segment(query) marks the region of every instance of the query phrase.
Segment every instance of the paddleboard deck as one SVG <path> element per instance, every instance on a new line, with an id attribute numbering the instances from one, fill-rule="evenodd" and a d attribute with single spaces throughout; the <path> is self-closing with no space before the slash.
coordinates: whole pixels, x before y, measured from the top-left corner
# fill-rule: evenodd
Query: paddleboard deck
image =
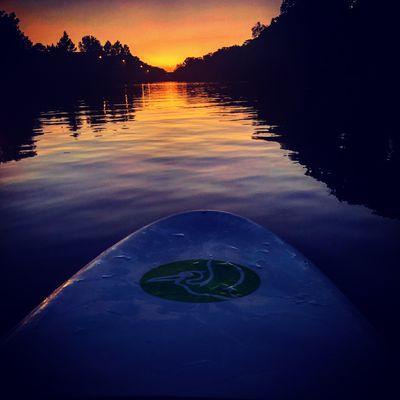
<path id="1" fill-rule="evenodd" d="M 103 253 L 61 286 L 22 322 L 4 344 L 8 378 L 13 394 L 21 391 L 52 396 L 105 396 L 209 398 L 303 398 L 338 392 L 338 386 L 361 381 L 372 363 L 375 345 L 369 326 L 340 292 L 307 259 L 268 230 L 246 219 L 229 213 L 213 211 L 193 211 L 167 217 L 137 231 Z"/>

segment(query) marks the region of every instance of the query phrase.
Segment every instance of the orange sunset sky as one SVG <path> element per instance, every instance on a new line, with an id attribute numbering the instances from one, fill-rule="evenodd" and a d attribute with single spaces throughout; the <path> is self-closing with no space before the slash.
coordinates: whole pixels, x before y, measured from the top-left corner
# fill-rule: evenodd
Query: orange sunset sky
<path id="1" fill-rule="evenodd" d="M 76 45 L 81 37 L 88 34 L 95 35 L 103 44 L 107 39 L 113 42 L 117 40 L 129 45 L 133 54 L 139 56 L 144 62 L 171 70 L 188 56 L 200 56 L 224 46 L 242 43 L 251 36 L 251 27 L 258 21 L 268 24 L 272 18 L 278 14 L 281 0 L 107 0 L 0 0 L 0 8 L 8 12 L 15 11 L 20 21 L 20 26 L 33 42 L 40 42 L 44 44 L 56 43 L 65 29 Z"/>

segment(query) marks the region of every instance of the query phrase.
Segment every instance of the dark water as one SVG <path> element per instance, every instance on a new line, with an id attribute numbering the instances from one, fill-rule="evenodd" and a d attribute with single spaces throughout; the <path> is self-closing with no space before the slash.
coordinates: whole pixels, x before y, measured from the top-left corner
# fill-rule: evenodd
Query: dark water
<path id="1" fill-rule="evenodd" d="M 385 337 L 395 336 L 398 307 L 400 212 L 397 190 L 399 166 L 398 142 L 390 129 L 379 125 L 345 129 L 335 118 L 310 113 L 307 118 L 297 110 L 295 118 L 283 116 L 274 106 L 240 85 L 233 87 L 225 85 L 164 83 L 141 85 L 116 92 L 50 104 L 37 104 L 32 108 L 15 108 L 0 120 L 0 179 L 1 289 L 2 331 L 7 330 L 65 280 L 102 251 L 137 228 L 169 214 L 186 210 L 204 208 L 224 210 L 240 214 L 268 227 L 311 259 L 338 286 Z"/>

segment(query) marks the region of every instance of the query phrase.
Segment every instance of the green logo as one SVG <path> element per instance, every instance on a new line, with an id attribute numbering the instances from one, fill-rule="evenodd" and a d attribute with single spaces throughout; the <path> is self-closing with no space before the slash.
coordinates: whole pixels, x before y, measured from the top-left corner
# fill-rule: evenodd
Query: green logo
<path id="1" fill-rule="evenodd" d="M 260 279 L 256 273 L 249 268 L 229 262 L 215 260 L 195 259 L 191 260 L 178 261 L 157 267 L 144 274 L 140 282 L 141 287 L 148 293 L 165 299 L 188 302 L 200 303 L 222 301 L 245 296 L 255 291 L 260 286 Z"/>

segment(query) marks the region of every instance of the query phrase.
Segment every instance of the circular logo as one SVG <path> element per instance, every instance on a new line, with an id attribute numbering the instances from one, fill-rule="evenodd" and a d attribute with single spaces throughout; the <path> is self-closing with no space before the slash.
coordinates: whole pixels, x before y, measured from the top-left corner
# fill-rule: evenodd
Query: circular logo
<path id="1" fill-rule="evenodd" d="M 255 291 L 260 286 L 260 279 L 256 273 L 249 268 L 229 262 L 216 260 L 195 259 L 191 260 L 178 261 L 171 263 L 162 265 L 151 270 L 144 274 L 139 283 L 145 292 L 166 299 L 187 302 L 201 303 L 222 301 L 245 296 Z"/>

